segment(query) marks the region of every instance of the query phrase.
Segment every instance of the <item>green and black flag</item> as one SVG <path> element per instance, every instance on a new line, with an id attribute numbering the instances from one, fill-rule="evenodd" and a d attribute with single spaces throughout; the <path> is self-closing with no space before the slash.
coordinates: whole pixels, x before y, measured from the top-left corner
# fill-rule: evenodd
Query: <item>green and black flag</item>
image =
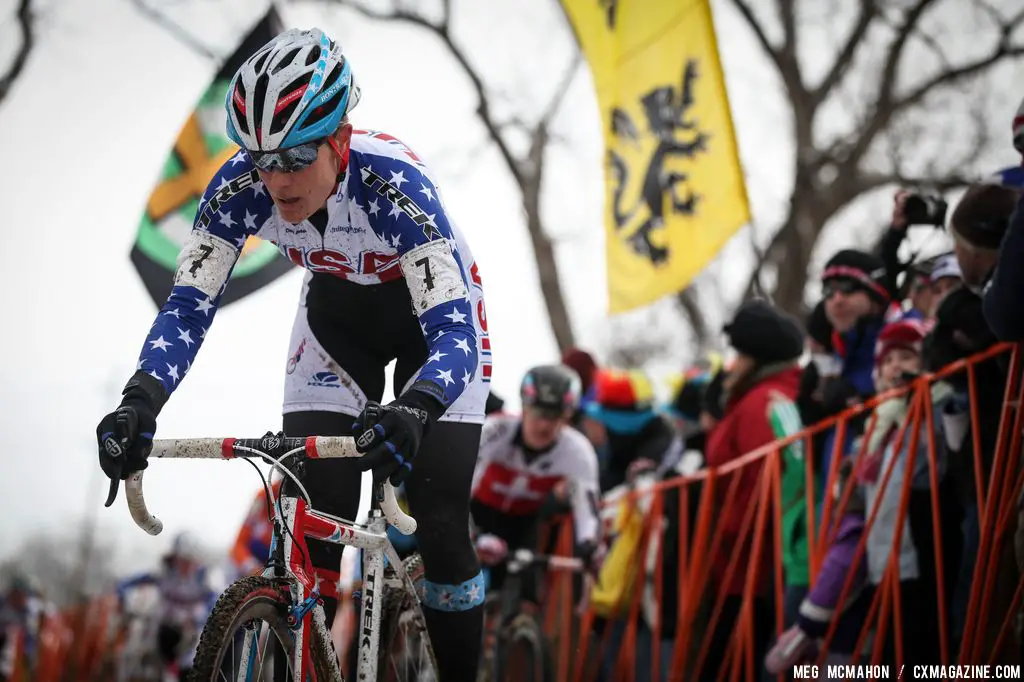
<path id="1" fill-rule="evenodd" d="M 238 147 L 226 136 L 224 103 L 230 80 L 243 61 L 282 30 L 282 23 L 273 6 L 254 27 L 220 69 L 184 125 L 167 157 L 160 179 L 149 198 L 141 219 L 136 241 L 131 252 L 131 259 L 152 299 L 159 306 L 165 302 L 171 291 L 177 256 L 191 230 L 198 204 L 209 182 L 221 165 L 238 151 Z M 221 306 L 246 296 L 290 270 L 294 266 L 271 244 L 250 236 L 232 273 L 232 281 L 221 301 Z"/>

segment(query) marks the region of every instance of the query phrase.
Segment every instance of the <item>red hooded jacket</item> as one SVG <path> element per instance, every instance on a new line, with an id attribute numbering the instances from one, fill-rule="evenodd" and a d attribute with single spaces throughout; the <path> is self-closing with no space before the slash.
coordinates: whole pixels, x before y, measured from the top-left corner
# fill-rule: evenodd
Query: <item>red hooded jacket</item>
<path id="1" fill-rule="evenodd" d="M 764 378 L 743 393 L 728 400 L 722 420 L 708 436 L 705 454 L 707 467 L 722 466 L 777 439 L 769 417 L 772 403 L 779 398 L 796 401 L 802 369 L 794 366 Z M 734 476 L 740 476 L 738 486 L 730 508 L 718 508 L 713 533 L 722 536 L 713 560 L 712 579 L 723 580 L 732 555 L 738 550 L 741 555 L 729 584 L 724 586 L 729 595 L 742 595 L 748 568 L 751 564 L 753 533 L 749 530 L 742 544 L 739 537 L 747 507 L 757 504 L 761 491 L 761 473 L 764 467 L 762 460 L 733 471 L 716 481 L 716 500 L 719 507 L 723 504 Z M 766 595 L 769 584 L 773 538 L 771 527 L 772 511 L 769 507 L 755 595 Z M 757 510 L 751 522 L 752 529 L 757 520 Z"/>

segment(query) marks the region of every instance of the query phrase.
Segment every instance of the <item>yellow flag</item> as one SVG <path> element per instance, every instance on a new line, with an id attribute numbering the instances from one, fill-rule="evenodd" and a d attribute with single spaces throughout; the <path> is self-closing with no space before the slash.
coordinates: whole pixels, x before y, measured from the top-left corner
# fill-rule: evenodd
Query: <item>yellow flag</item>
<path id="1" fill-rule="evenodd" d="M 684 289 L 741 226 L 749 221 L 749 209 L 718 52 L 709 0 L 562 0 L 591 69 L 601 112 L 606 148 L 606 248 L 610 311 L 618 314 Z"/>

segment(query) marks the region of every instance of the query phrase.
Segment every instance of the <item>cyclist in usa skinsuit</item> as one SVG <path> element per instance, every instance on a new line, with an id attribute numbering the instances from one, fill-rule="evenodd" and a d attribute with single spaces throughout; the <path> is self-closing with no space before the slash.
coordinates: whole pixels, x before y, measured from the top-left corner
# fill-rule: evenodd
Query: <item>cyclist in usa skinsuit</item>
<path id="1" fill-rule="evenodd" d="M 425 612 L 442 680 L 474 680 L 480 639 L 483 581 L 469 535 L 469 496 L 490 379 L 490 350 L 480 277 L 468 245 L 448 216 L 430 172 L 408 147 L 385 133 L 353 130 L 347 115 L 360 96 L 340 46 L 318 29 L 286 31 L 247 59 L 231 82 L 226 103 L 229 135 L 242 149 L 215 174 L 199 205 L 193 231 L 181 254 L 171 295 L 154 322 L 119 408 L 105 417 L 97 429 L 101 465 L 113 483 L 145 467 L 160 408 L 187 373 L 209 329 L 234 264 L 250 235 L 273 242 L 287 258 L 306 270 L 285 363 L 284 430 L 287 436 L 360 434 L 360 460 L 309 461 L 304 468 L 304 483 L 316 508 L 347 518 L 355 517 L 359 498 L 359 470 L 373 469 L 376 478 L 406 483 L 409 506 L 419 522 L 417 538 L 426 568 Z M 311 561 L 327 579 L 336 579 L 342 548 L 310 540 Z M 398 399 L 382 407 L 385 365 L 396 360 L 394 382 Z M 325 606 L 332 621 L 337 603 L 330 598 Z"/>

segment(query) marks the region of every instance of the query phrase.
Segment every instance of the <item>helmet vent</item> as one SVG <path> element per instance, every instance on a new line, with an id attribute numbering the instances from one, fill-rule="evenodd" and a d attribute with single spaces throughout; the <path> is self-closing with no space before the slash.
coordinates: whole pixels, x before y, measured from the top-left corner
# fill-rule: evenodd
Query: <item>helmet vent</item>
<path id="1" fill-rule="evenodd" d="M 298 54 L 301 48 L 295 48 L 290 50 L 282 57 L 277 60 L 276 65 L 272 69 L 272 73 L 276 74 L 285 68 L 291 65 L 293 61 Z"/>
<path id="2" fill-rule="evenodd" d="M 259 56 L 253 64 L 253 70 L 257 73 L 261 73 L 271 52 L 270 47 L 261 54 Z"/>
<path id="3" fill-rule="evenodd" d="M 349 87 L 341 87 L 330 99 L 313 110 L 303 124 L 304 127 L 312 126 L 324 119 L 337 109 L 343 98 L 348 94 Z M 340 77 L 343 69 L 343 65 L 339 63 L 332 71 L 324 83 L 321 92 L 326 91 L 335 85 L 337 81 Z"/>

